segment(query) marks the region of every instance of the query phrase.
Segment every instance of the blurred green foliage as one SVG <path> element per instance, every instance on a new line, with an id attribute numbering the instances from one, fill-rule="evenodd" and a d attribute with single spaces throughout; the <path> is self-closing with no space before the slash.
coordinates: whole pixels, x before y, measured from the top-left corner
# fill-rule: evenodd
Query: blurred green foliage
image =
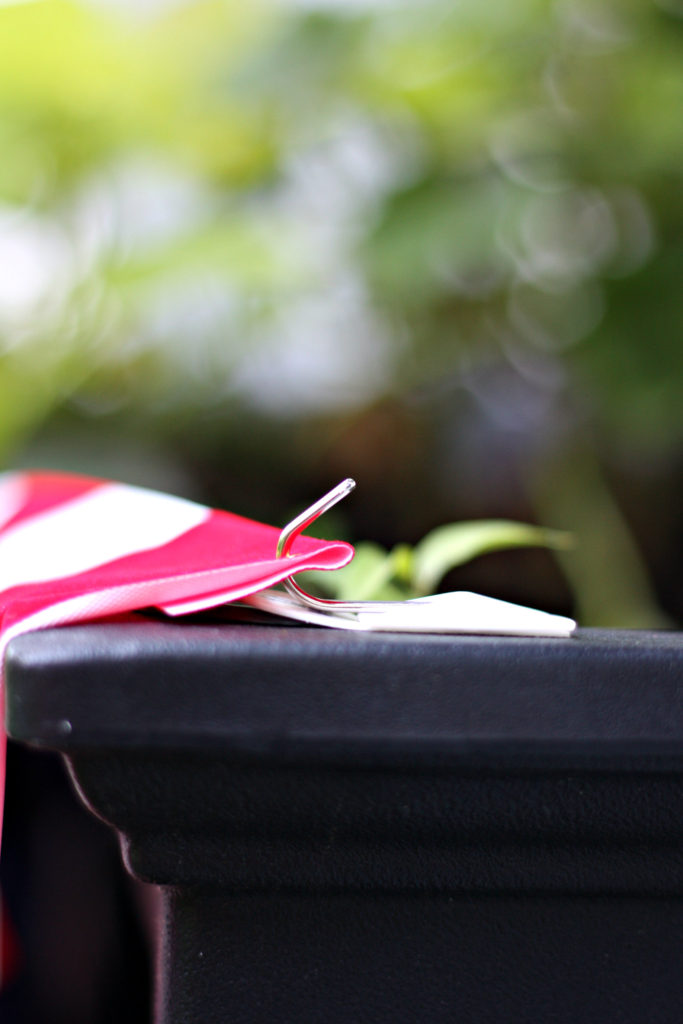
<path id="1" fill-rule="evenodd" d="M 571 538 L 566 534 L 510 521 L 483 520 L 475 522 L 447 524 L 432 530 L 415 545 L 399 544 L 388 552 L 376 543 L 362 542 L 356 546 L 353 562 L 333 573 L 310 572 L 305 575 L 333 599 L 345 601 L 363 600 L 410 600 L 436 593 L 443 578 L 451 571 L 482 555 L 495 551 L 537 546 L 565 550 L 571 547 Z"/>
<path id="2" fill-rule="evenodd" d="M 638 548 L 614 494 L 622 476 L 635 489 L 655 472 L 668 481 L 681 463 L 683 358 L 678 280 L 683 252 L 682 11 L 676 0 L 509 0 L 313 6 L 215 0 L 132 8 L 47 0 L 0 7 L 0 448 L 7 462 L 31 457 L 31 443 L 74 415 L 86 434 L 108 424 L 119 445 L 165 445 L 185 466 L 204 467 L 204 486 L 217 501 L 225 494 L 211 483 L 223 468 L 295 481 L 283 500 L 296 502 L 328 472 L 352 473 L 396 521 L 385 530 L 421 533 L 459 511 L 539 519 L 576 533 L 579 552 L 599 550 L 600 558 L 567 556 L 566 566 L 584 622 L 644 625 L 660 621 Z M 645 529 L 666 530 L 655 514 Z"/>

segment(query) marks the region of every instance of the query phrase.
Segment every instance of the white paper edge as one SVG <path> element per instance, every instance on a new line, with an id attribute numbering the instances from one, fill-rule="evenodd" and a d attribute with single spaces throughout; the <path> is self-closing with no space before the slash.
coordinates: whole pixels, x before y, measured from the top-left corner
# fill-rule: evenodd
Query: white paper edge
<path id="1" fill-rule="evenodd" d="M 372 611 L 372 603 L 368 601 L 368 608 L 353 618 L 344 614 L 321 612 L 309 607 L 286 594 L 272 590 L 264 590 L 242 598 L 243 602 L 266 612 L 310 624 L 345 630 L 366 631 L 485 635 L 511 635 L 568 638 L 576 628 L 576 622 L 570 618 L 539 611 L 515 604 L 464 591 L 396 603 L 389 612 L 383 602 L 381 611 Z"/>

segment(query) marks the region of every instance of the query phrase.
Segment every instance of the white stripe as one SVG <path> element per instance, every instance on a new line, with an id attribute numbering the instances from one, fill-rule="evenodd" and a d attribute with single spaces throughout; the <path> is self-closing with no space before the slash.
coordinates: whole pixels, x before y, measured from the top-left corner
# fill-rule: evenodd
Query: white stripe
<path id="1" fill-rule="evenodd" d="M 116 559 L 168 543 L 206 520 L 212 512 L 208 508 L 186 500 L 144 489 L 118 484 L 104 484 L 82 496 L 36 516 L 0 535 L 0 591 L 19 585 L 56 579 L 81 573 Z"/>

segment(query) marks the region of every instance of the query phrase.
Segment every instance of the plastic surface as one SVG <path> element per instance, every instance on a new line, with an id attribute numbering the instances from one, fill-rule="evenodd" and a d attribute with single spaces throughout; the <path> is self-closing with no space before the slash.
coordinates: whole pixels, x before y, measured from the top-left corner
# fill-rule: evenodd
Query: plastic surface
<path id="1" fill-rule="evenodd" d="M 222 750 L 255 751 L 269 758 L 294 753 L 351 758 L 364 751 L 373 757 L 435 755 L 529 753 L 611 760 L 625 768 L 625 758 L 654 754 L 659 758 L 683 754 L 683 634 L 584 630 L 567 639 L 344 633 L 300 626 L 183 624 L 142 620 L 138 622 L 70 626 L 14 639 L 6 661 L 8 730 L 16 738 L 66 751 L 87 745 L 196 748 L 216 743 Z"/>
<path id="2" fill-rule="evenodd" d="M 15 738 L 64 751 L 85 801 L 119 830 L 127 864 L 138 876 L 165 886 L 166 920 L 159 937 L 157 1024 L 248 1022 L 501 1022 L 678 1022 L 683 992 L 683 639 L 682 635 L 583 631 L 570 640 L 371 635 L 294 627 L 143 623 L 71 627 L 17 638 L 10 647 L 7 669 L 9 727 Z"/>

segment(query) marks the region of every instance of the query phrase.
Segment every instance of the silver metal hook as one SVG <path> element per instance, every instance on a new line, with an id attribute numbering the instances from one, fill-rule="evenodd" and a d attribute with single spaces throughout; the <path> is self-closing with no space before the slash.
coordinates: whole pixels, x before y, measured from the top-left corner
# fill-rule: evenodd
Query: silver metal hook
<path id="1" fill-rule="evenodd" d="M 357 486 L 352 478 L 346 478 L 283 528 L 278 539 L 276 550 L 276 557 L 287 557 L 295 540 L 301 532 L 314 522 L 318 517 L 331 508 L 350 493 Z M 361 610 L 375 606 L 380 602 L 351 602 L 331 600 L 315 597 L 304 590 L 291 577 L 282 582 L 288 592 L 314 609 L 329 613 L 353 614 Z"/>
<path id="2" fill-rule="evenodd" d="M 291 577 L 282 581 L 284 588 L 300 602 L 317 611 L 330 615 L 356 619 L 359 615 L 377 617 L 389 615 L 394 617 L 405 602 L 369 601 L 345 601 L 317 598 L 301 588 Z M 284 527 L 278 540 L 276 551 L 277 557 L 286 557 L 298 535 L 321 515 L 349 494 L 356 486 L 354 479 L 347 478 Z"/>
<path id="3" fill-rule="evenodd" d="M 290 577 L 282 582 L 294 601 L 275 590 L 264 590 L 245 597 L 244 602 L 268 612 L 319 625 L 330 625 L 345 629 L 380 630 L 399 632 L 471 633 L 552 636 L 569 636 L 576 625 L 573 620 L 469 593 L 459 592 L 395 602 L 377 601 L 348 602 L 322 599 L 309 594 Z M 277 542 L 276 552 L 277 558 L 287 558 L 297 535 L 355 488 L 355 481 L 348 477 L 284 527 Z"/>
<path id="4" fill-rule="evenodd" d="M 353 478 L 347 478 L 299 515 L 282 529 L 277 543 L 276 554 L 278 558 L 287 556 L 296 537 L 322 514 L 328 510 L 349 494 L 357 486 Z"/>

